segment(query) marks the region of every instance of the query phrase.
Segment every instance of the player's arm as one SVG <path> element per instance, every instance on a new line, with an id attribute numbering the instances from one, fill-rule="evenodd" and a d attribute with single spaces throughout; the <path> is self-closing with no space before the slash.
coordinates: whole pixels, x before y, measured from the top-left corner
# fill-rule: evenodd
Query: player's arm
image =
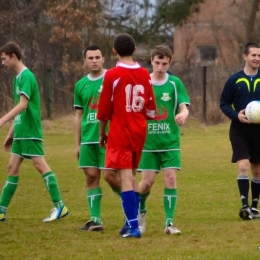
<path id="1" fill-rule="evenodd" d="M 104 121 L 100 120 L 99 123 L 99 128 L 100 134 L 99 132 L 100 137 L 99 142 L 100 146 L 105 149 L 106 147 L 107 140 L 107 136 L 106 131 L 107 121 Z"/>
<path id="2" fill-rule="evenodd" d="M 240 120 L 239 115 L 239 114 L 234 108 L 233 103 L 234 99 L 233 88 L 236 84 L 235 83 L 235 79 L 232 77 L 230 77 L 225 84 L 220 97 L 220 108 L 225 115 L 232 120 Z M 243 113 L 245 111 L 240 111 L 241 114 L 241 112 Z M 249 120 L 248 123 L 250 123 Z"/>
<path id="3" fill-rule="evenodd" d="M 9 130 L 4 142 L 3 146 L 5 151 L 9 152 L 11 149 L 12 144 L 13 140 L 14 128 L 14 122 L 13 122 Z"/>
<path id="4" fill-rule="evenodd" d="M 187 104 L 183 103 L 184 104 L 180 104 L 179 108 L 179 112 L 178 113 L 175 117 L 175 121 L 179 126 L 183 126 L 185 124 L 187 117 L 188 119 L 189 114 L 189 110 L 187 106 Z"/>
<path id="5" fill-rule="evenodd" d="M 78 160 L 79 157 L 80 148 L 81 140 L 81 123 L 83 111 L 82 109 L 76 109 L 74 124 L 74 128 L 75 142 L 75 155 Z"/>
<path id="6" fill-rule="evenodd" d="M 107 138 L 106 130 L 107 122 L 111 119 L 112 103 L 111 99 L 112 95 L 112 88 L 113 84 L 110 79 L 110 75 L 109 70 L 105 75 L 103 83 L 103 87 L 99 98 L 98 109 L 97 118 L 99 121 L 99 143 L 101 147 L 105 149 L 106 148 Z"/>
<path id="7" fill-rule="evenodd" d="M 156 104 L 153 90 L 150 78 L 150 76 L 148 73 L 149 79 L 146 89 L 148 93 L 148 100 L 146 108 L 146 118 L 147 120 L 151 120 L 155 119 L 155 116 Z"/>
<path id="8" fill-rule="evenodd" d="M 20 97 L 20 100 L 18 104 L 10 111 L 4 116 L 1 118 L 0 119 L 0 127 L 7 122 L 13 119 L 24 110 L 26 110 L 26 109 L 28 105 L 28 100 L 26 96 L 22 94 Z"/>

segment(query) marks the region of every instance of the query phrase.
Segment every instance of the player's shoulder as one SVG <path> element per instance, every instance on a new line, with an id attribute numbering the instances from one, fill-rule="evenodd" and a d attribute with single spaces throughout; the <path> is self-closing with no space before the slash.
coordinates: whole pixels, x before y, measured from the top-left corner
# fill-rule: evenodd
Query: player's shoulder
<path id="1" fill-rule="evenodd" d="M 177 76 L 169 74 L 167 74 L 168 76 L 168 81 L 176 83 L 180 84 L 179 83 L 183 84 L 182 80 Z"/>
<path id="2" fill-rule="evenodd" d="M 241 70 L 239 71 L 234 73 L 230 76 L 229 77 L 226 81 L 225 85 L 226 89 L 228 87 L 234 86 L 235 88 L 236 83 L 240 81 L 239 80 L 244 78 L 247 77 L 243 70 Z"/>
<path id="3" fill-rule="evenodd" d="M 76 82 L 75 87 L 75 88 L 85 84 L 88 80 L 88 78 L 89 77 L 85 76 L 83 77 Z"/>
<path id="4" fill-rule="evenodd" d="M 21 72 L 21 76 L 26 77 L 35 77 L 34 73 L 29 69 L 27 68 L 25 69 Z"/>
<path id="5" fill-rule="evenodd" d="M 36 78 L 34 74 L 30 69 L 27 68 L 23 70 L 20 75 L 20 80 L 23 81 L 36 81 Z"/>
<path id="6" fill-rule="evenodd" d="M 229 80 L 237 80 L 237 79 L 245 77 L 246 75 L 243 70 L 240 70 L 240 71 L 233 73 L 229 78 Z"/>

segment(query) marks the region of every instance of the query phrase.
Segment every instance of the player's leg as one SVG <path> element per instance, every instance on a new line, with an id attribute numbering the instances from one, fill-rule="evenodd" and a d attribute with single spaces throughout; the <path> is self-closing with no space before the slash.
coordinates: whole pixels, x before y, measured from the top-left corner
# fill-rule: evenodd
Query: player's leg
<path id="1" fill-rule="evenodd" d="M 5 221 L 6 217 L 6 211 L 9 204 L 16 190 L 18 185 L 19 175 L 19 167 L 24 159 L 22 157 L 18 155 L 19 153 L 17 149 L 17 144 L 15 144 L 14 146 L 13 144 L 12 152 L 8 166 L 8 174 L 6 182 L 2 190 L 1 196 L 0 199 L 0 221 Z M 15 152 L 16 154 L 12 153 Z"/>
<path id="2" fill-rule="evenodd" d="M 163 170 L 162 169 L 163 173 L 164 187 L 165 185 L 163 199 L 165 215 L 165 219 L 164 230 L 165 234 L 181 234 L 180 230 L 178 230 L 174 224 L 174 219 L 176 210 L 177 196 L 177 172 L 180 168 L 180 152 L 178 149 L 177 151 L 173 151 L 163 152 L 160 153 L 161 157 L 161 162 Z"/>
<path id="3" fill-rule="evenodd" d="M 251 212 L 252 218 L 260 218 L 260 216 L 258 208 L 258 204 L 260 192 L 260 163 L 251 163 L 251 170 L 252 174 L 251 185 L 251 191 L 252 197 Z"/>
<path id="4" fill-rule="evenodd" d="M 141 152 L 140 150 L 137 155 L 131 151 L 122 151 L 111 148 L 108 145 L 106 151 L 107 152 L 106 157 L 106 167 L 113 168 L 117 169 L 120 175 L 120 181 L 122 206 L 129 229 L 125 229 L 125 233 L 119 233 L 124 238 L 133 237 L 138 238 L 141 236 L 138 228 L 137 209 L 136 197 L 133 185 L 134 181 L 134 176 L 133 169 L 137 167 L 136 162 L 140 160 Z"/>
<path id="5" fill-rule="evenodd" d="M 251 126 L 252 131 L 250 134 L 251 139 L 250 144 L 251 149 L 250 150 L 250 155 L 251 171 L 252 175 L 251 182 L 251 193 L 252 197 L 251 210 L 251 214 L 252 218 L 259 218 L 260 216 L 258 208 L 258 204 L 260 192 L 260 139 L 259 137 L 260 125 L 256 124 Z"/>
<path id="6" fill-rule="evenodd" d="M 250 210 L 248 199 L 250 186 L 249 183 L 249 176 L 250 164 L 248 159 L 237 160 L 238 175 L 237 180 L 240 196 L 240 198 L 242 203 L 242 207 L 239 212 L 239 216 L 244 220 L 248 220 L 252 219 L 251 212 L 251 208 Z"/>
<path id="7" fill-rule="evenodd" d="M 230 128 L 230 139 L 233 152 L 232 157 L 232 162 L 237 164 L 237 183 L 240 195 L 241 203 L 242 201 L 242 207 L 239 212 L 239 216 L 244 220 L 248 220 L 252 219 L 251 212 L 249 205 L 248 199 L 249 191 L 249 173 L 250 167 L 249 156 L 250 158 L 249 151 L 248 142 L 244 137 L 251 133 L 247 133 L 247 127 L 245 130 L 243 124 L 238 125 L 232 122 Z"/>
<path id="8" fill-rule="evenodd" d="M 150 193 L 150 191 L 154 183 L 156 178 L 156 174 L 157 170 L 142 170 L 141 175 L 141 180 L 139 183 L 140 202 L 140 205 L 139 210 L 141 214 L 143 213 L 145 214 L 147 210 L 146 207 L 146 201 Z"/>
<path id="9" fill-rule="evenodd" d="M 138 228 L 137 207 L 136 195 L 134 189 L 133 185 L 134 181 L 133 170 L 131 169 L 120 169 L 119 172 L 120 172 L 121 186 L 121 193 L 122 205 L 126 219 L 127 225 L 130 228 L 125 230 L 126 231 L 125 233 L 121 232 L 121 236 L 124 238 L 129 237 L 134 237 L 139 238 L 140 236 L 140 232 Z"/>
<path id="10" fill-rule="evenodd" d="M 105 168 L 104 170 L 103 168 L 103 173 L 105 181 L 107 182 L 113 191 L 115 193 L 120 196 L 121 192 L 121 189 L 120 184 L 121 186 L 120 176 L 118 172 L 116 170 L 110 169 Z"/>
<path id="11" fill-rule="evenodd" d="M 90 214 L 90 220 L 86 222 L 84 226 L 79 230 L 84 231 L 99 231 L 103 230 L 103 227 L 101 219 L 101 208 L 102 190 L 100 186 L 100 178 L 101 172 L 100 168 L 104 168 L 104 156 L 101 149 L 98 144 L 87 144 L 85 145 L 81 145 L 79 163 L 79 167 L 83 169 L 85 175 L 86 185 L 86 196 L 88 207 Z M 103 158 L 102 163 L 100 166 L 100 158 Z"/>
<path id="12" fill-rule="evenodd" d="M 23 155 L 32 159 L 33 164 L 36 169 L 41 175 L 43 179 L 54 206 L 49 217 L 46 218 L 42 221 L 47 222 L 59 219 L 67 216 L 69 212 L 67 208 L 64 204 L 62 200 L 56 176 L 47 163 L 45 159 L 41 141 L 29 140 L 23 140 L 22 143 L 23 151 Z"/>
<path id="13" fill-rule="evenodd" d="M 146 201 L 150 193 L 150 191 L 154 183 L 156 178 L 156 172 L 157 174 L 160 170 L 160 163 L 158 155 L 158 153 L 147 152 L 143 152 L 139 166 L 138 171 L 141 171 L 141 180 L 138 185 L 139 187 L 140 199 L 139 216 L 138 214 L 139 228 L 141 233 L 145 233 L 146 224 L 145 220 L 147 208 L 146 205 Z"/>

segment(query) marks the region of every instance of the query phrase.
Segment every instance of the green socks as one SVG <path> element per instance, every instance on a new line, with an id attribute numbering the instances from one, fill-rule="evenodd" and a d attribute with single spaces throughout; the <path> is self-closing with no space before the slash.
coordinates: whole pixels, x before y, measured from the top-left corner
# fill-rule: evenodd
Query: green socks
<path id="1" fill-rule="evenodd" d="M 140 199 L 140 204 L 139 211 L 141 214 L 145 214 L 146 212 L 146 200 L 150 193 L 150 191 L 144 194 L 139 193 Z"/>
<path id="2" fill-rule="evenodd" d="M 8 206 L 16 190 L 18 184 L 19 176 L 8 176 L 7 179 L 5 186 L 3 188 L 2 193 L 0 199 L 0 213 L 5 213 Z"/>
<path id="3" fill-rule="evenodd" d="M 59 189 L 57 180 L 55 174 L 51 171 L 42 175 L 43 180 L 44 178 L 45 184 L 50 195 L 52 201 L 55 207 L 56 208 L 60 208 L 64 206 L 63 202 L 62 201 Z"/>
<path id="4" fill-rule="evenodd" d="M 100 187 L 97 188 L 95 188 L 87 190 L 86 194 L 89 208 L 90 212 L 91 220 L 98 224 L 101 224 L 101 206 L 102 191 Z"/>
<path id="5" fill-rule="evenodd" d="M 171 189 L 165 188 L 164 191 L 164 200 L 163 198 L 164 203 L 164 207 L 166 218 L 165 222 L 165 226 L 167 226 L 171 223 L 173 223 L 173 220 L 175 212 L 176 205 L 177 199 L 177 189 Z"/>

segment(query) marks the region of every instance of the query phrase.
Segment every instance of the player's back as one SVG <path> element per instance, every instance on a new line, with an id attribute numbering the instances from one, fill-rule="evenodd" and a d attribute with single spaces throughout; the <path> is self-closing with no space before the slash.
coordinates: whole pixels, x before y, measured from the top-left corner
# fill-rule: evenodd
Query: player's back
<path id="1" fill-rule="evenodd" d="M 151 111 L 155 111 L 155 106 L 153 93 L 151 85 L 150 76 L 147 70 L 141 67 L 139 64 L 129 65 L 119 62 L 115 68 L 108 70 L 104 80 L 103 87 L 104 95 L 110 96 L 110 100 L 109 104 L 105 104 L 101 95 L 99 106 L 106 107 L 106 111 L 109 115 L 106 120 L 110 120 L 108 144 L 118 149 L 122 149 L 137 150 L 142 149 L 146 135 L 146 124 L 147 112 Z"/>

